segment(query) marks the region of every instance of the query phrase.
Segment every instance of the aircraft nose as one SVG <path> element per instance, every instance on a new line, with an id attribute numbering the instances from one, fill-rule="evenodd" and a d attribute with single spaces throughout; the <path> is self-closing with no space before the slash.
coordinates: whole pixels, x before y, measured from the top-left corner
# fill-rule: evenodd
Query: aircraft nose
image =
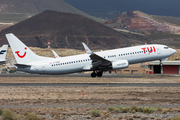
<path id="1" fill-rule="evenodd" d="M 174 53 L 172 54 L 176 53 L 176 50 L 171 48 L 171 53 Z"/>

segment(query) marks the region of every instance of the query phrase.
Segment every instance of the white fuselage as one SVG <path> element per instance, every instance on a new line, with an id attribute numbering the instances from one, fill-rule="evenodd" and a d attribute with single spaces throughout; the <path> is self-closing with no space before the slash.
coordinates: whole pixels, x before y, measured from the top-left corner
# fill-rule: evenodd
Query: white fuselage
<path id="1" fill-rule="evenodd" d="M 166 58 L 170 56 L 176 52 L 175 50 L 164 45 L 152 44 L 148 45 L 144 45 L 131 47 L 116 49 L 98 52 L 95 52 L 95 54 L 112 62 L 114 62 L 120 60 L 127 60 L 129 64 L 139 63 L 148 61 L 159 60 Z M 18 67 L 19 72 L 20 71 L 23 71 L 31 73 L 46 74 L 65 74 L 83 71 L 87 71 L 89 70 L 85 69 L 85 66 L 93 64 L 89 54 L 80 54 L 82 55 L 66 56 L 68 57 L 53 58 L 42 61 L 31 63 L 29 64 L 32 66 L 28 67 Z M 93 69 L 88 69 L 91 70 Z"/>

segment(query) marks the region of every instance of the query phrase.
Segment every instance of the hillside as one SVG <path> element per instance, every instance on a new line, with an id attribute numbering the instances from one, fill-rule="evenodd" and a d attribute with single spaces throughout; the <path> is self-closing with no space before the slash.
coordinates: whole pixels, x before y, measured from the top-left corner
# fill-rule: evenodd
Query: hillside
<path id="1" fill-rule="evenodd" d="M 141 11 L 148 14 L 154 15 L 169 16 L 180 17 L 179 10 L 180 12 L 180 6 L 179 8 L 180 2 L 179 0 L 172 0 L 174 1 L 168 0 L 163 0 L 159 1 L 153 0 L 64 0 L 64 1 L 78 9 L 90 15 L 103 18 L 106 19 L 110 19 L 108 20 L 115 18 L 116 15 L 121 14 L 130 10 L 132 11 L 137 10 Z"/>
<path id="2" fill-rule="evenodd" d="M 105 24 L 110 27 L 118 29 L 126 29 L 131 31 L 138 32 L 145 34 L 148 34 L 158 32 L 166 32 L 176 34 L 180 34 L 180 21 L 179 23 L 180 18 L 172 17 L 162 16 L 150 15 L 143 13 L 139 11 L 130 11 L 128 12 L 123 14 L 117 15 L 115 19 L 110 20 L 104 23 Z"/>
<path id="3" fill-rule="evenodd" d="M 51 10 L 68 13 L 72 13 L 81 15 L 92 19 L 97 20 L 97 18 L 91 16 L 79 10 L 68 4 L 62 0 L 0 0 L 0 20 L 1 22 L 5 20 L 12 22 L 18 22 L 23 20 L 31 16 L 42 12 L 46 10 Z"/>
<path id="4" fill-rule="evenodd" d="M 0 34 L 0 45 L 2 45 L 7 42 L 6 37 L 5 39 L 5 34 L 9 33 L 13 33 L 29 46 L 40 47 L 47 47 L 47 42 L 49 38 L 51 41 L 51 47 L 58 48 L 64 48 L 83 49 L 81 42 L 85 42 L 91 49 L 107 49 L 123 47 L 127 46 L 131 46 L 132 44 L 124 35 L 102 24 L 95 21 L 82 16 L 70 13 L 65 13 L 47 10 L 47 11 L 41 13 L 37 15 L 26 20 L 16 24 L 8 28 L 1 31 Z M 141 42 L 136 41 L 136 44 L 139 44 Z"/>

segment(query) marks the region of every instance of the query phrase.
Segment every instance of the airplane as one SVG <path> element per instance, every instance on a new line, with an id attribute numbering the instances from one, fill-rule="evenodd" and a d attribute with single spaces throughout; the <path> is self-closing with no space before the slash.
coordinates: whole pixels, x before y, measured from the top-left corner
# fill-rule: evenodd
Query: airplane
<path id="1" fill-rule="evenodd" d="M 53 50 L 52 49 L 53 55 L 54 53 L 55 58 L 59 58 L 60 56 Z"/>
<path id="2" fill-rule="evenodd" d="M 5 60 L 6 55 L 7 51 L 8 45 L 3 45 L 0 50 L 0 65 L 5 64 L 9 61 Z"/>
<path id="3" fill-rule="evenodd" d="M 129 47 L 116 49 L 108 50 L 97 52 L 93 52 L 89 49 L 85 43 L 82 43 L 87 53 L 87 54 L 76 55 L 64 57 L 56 58 L 44 57 L 37 55 L 32 51 L 14 35 L 10 33 L 5 35 L 10 45 L 14 55 L 17 62 L 16 66 L 17 66 L 19 71 L 22 71 L 30 73 L 43 74 L 48 74 L 57 75 L 66 74 L 85 71 L 94 71 L 91 73 L 91 77 L 100 77 L 103 75 L 103 71 L 115 70 L 118 69 L 126 68 L 130 65 L 128 64 L 140 63 L 148 61 L 159 60 L 161 61 L 176 53 L 176 50 L 168 47 L 169 46 L 157 44 L 151 44 Z"/>

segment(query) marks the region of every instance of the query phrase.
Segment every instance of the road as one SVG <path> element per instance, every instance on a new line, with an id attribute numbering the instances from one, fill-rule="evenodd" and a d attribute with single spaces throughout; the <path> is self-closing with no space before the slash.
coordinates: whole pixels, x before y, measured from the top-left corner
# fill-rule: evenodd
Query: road
<path id="1" fill-rule="evenodd" d="M 180 87 L 180 83 L 0 83 L 0 86 L 74 86 L 78 87 L 76 86 L 82 87 L 86 86 L 93 87 L 105 87 L 103 86 L 112 87 L 117 87 L 115 86 L 123 87 L 127 86 L 128 87 Z"/>
<path id="2" fill-rule="evenodd" d="M 33 107 L 37 108 L 42 107 L 52 108 L 61 107 L 107 107 L 112 106 L 116 107 L 120 106 L 125 107 L 130 107 L 134 105 L 1 105 L 0 104 L 0 108 L 7 108 L 11 107 L 20 108 L 28 108 Z M 144 106 L 149 106 L 153 107 L 160 106 L 164 108 L 171 107 L 180 107 L 180 105 L 135 105 L 136 106 L 140 107 L 138 106 L 146 107 Z"/>

